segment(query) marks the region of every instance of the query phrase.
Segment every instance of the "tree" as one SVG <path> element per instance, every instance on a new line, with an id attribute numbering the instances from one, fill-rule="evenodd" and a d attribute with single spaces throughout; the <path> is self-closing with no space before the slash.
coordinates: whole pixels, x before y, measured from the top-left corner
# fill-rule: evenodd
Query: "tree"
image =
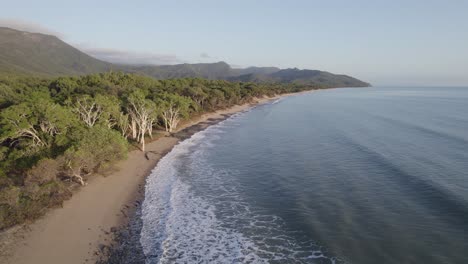
<path id="1" fill-rule="evenodd" d="M 127 99 L 126 109 L 129 115 L 130 119 L 130 129 L 132 134 L 132 138 L 137 140 L 142 146 L 142 151 L 145 151 L 145 136 L 147 132 L 152 132 L 152 128 L 154 124 L 157 117 L 157 106 L 153 101 L 146 99 L 145 95 L 141 90 L 136 90 L 130 94 Z"/>
<path id="2" fill-rule="evenodd" d="M 83 76 L 48 79 L 28 77 L 5 77 L 0 74 L 0 229 L 23 221 L 29 217 L 36 217 L 42 213 L 47 206 L 60 204 L 70 194 L 66 182 L 61 182 L 64 178 L 85 184 L 87 175 L 107 166 L 114 161 L 123 158 L 127 150 L 127 138 L 137 141 L 145 150 L 145 136 L 151 136 L 157 121 L 169 132 L 174 132 L 183 118 L 189 118 L 192 112 L 213 110 L 251 101 L 253 97 L 321 88 L 326 84 L 318 84 L 314 86 L 300 84 L 232 82 L 221 80 L 209 80 L 197 78 L 158 80 L 140 75 L 117 72 L 112 72 Z"/>
<path id="3" fill-rule="evenodd" d="M 80 184 L 85 185 L 84 176 L 85 176 L 114 161 L 124 158 L 127 152 L 127 143 L 124 138 L 120 136 L 118 132 L 114 130 L 110 130 L 100 124 L 84 131 L 84 133 L 80 136 L 80 140 L 66 151 L 63 157 L 63 168 L 66 175 L 73 179 L 77 180 Z"/>
<path id="4" fill-rule="evenodd" d="M 225 97 L 223 92 L 221 90 L 217 89 L 211 89 L 210 92 L 208 101 L 210 105 L 211 109 L 215 109 L 223 105 L 224 100 L 225 102 Z"/>
<path id="5" fill-rule="evenodd" d="M 118 98 L 98 94 L 94 98 L 88 95 L 82 95 L 76 98 L 72 104 L 73 110 L 85 124 L 89 127 L 93 127 L 98 122 L 106 124 L 110 128 L 114 127 L 117 123 L 120 114 L 119 107 L 119 103 L 117 99 Z"/>
<path id="6" fill-rule="evenodd" d="M 165 127 L 166 132 L 173 132 L 177 127 L 181 119 L 187 117 L 189 113 L 190 106 L 193 101 L 186 97 L 175 94 L 163 93 L 159 99 L 161 106 L 162 111 L 161 112 L 161 116 L 163 120 Z"/>
<path id="7" fill-rule="evenodd" d="M 128 134 L 127 134 L 130 128 L 129 117 L 129 115 L 124 113 L 120 112 L 118 117 L 117 120 L 117 126 L 121 132 L 121 135 L 125 138 L 129 137 L 128 136 Z"/>
<path id="8" fill-rule="evenodd" d="M 204 91 L 202 87 L 198 86 L 193 86 L 195 87 L 187 87 L 184 92 L 184 95 L 189 97 L 196 103 L 198 107 L 196 108 L 200 108 L 203 109 L 206 99 L 207 101 L 208 95 L 205 91 Z"/>
<path id="9" fill-rule="evenodd" d="M 60 77 L 50 83 L 49 88 L 51 92 L 51 94 L 58 102 L 62 102 L 69 98 L 78 86 L 77 81 L 75 78 L 69 77 Z"/>
<path id="10" fill-rule="evenodd" d="M 67 131 L 73 126 L 73 119 L 69 111 L 61 106 L 54 103 L 49 100 L 42 98 L 37 98 L 20 104 L 11 106 L 1 111 L 0 116 L 0 143 L 4 142 L 8 142 L 11 147 L 20 145 L 27 152 L 35 151 L 41 148 L 49 146 L 53 143 L 64 146 L 67 135 Z"/>

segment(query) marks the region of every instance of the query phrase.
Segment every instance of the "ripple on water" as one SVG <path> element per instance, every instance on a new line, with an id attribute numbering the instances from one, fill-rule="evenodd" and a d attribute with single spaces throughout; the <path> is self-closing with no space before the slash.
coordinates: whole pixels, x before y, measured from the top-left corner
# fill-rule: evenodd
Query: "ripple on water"
<path id="1" fill-rule="evenodd" d="M 343 261 L 327 256 L 313 241 L 297 239 L 297 235 L 285 229 L 282 219 L 273 215 L 267 215 L 252 209 L 237 191 L 238 187 L 232 179 L 232 171 L 213 169 L 204 157 L 204 151 L 211 146 L 215 135 L 223 132 L 222 127 L 235 125 L 235 118 L 242 115 L 238 115 L 233 118 L 198 133 L 178 145 L 160 161 L 148 179 L 142 215 L 143 226 L 140 240 L 148 263 L 339 263 Z"/>

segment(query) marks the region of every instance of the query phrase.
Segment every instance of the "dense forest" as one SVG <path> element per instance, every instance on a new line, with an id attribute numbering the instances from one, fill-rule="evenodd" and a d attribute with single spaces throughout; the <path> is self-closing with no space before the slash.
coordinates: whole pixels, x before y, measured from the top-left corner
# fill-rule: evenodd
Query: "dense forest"
<path id="1" fill-rule="evenodd" d="M 180 122 L 202 113 L 250 102 L 256 97 L 271 96 L 284 93 L 329 87 L 292 84 L 266 84 L 192 78 L 164 80 L 157 80 L 149 77 L 119 72 L 111 72 L 75 77 L 61 77 L 53 79 L 30 77 L 0 77 L 0 229 L 38 217 L 49 207 L 61 205 L 62 201 L 70 197 L 72 188 L 86 184 L 86 178 L 93 173 L 104 173 L 115 161 L 125 158 L 130 145 L 136 145 L 144 152 L 145 142 L 160 131 L 172 132 Z"/>

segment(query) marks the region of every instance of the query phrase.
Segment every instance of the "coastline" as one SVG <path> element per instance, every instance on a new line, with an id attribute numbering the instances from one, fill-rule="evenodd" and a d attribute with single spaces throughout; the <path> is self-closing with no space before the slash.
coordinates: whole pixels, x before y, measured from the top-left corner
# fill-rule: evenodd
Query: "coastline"
<path id="1" fill-rule="evenodd" d="M 105 262 L 107 257 L 118 242 L 118 237 L 125 233 L 131 232 L 132 221 L 137 218 L 138 211 L 144 196 L 144 189 L 146 178 L 159 160 L 177 144 L 195 133 L 221 121 L 234 114 L 263 103 L 283 97 L 301 93 L 292 93 L 256 99 L 252 103 L 237 105 L 227 109 L 204 114 L 181 125 L 176 132 L 157 139 L 147 144 L 147 154 L 138 150 L 130 151 L 126 160 L 119 161 L 115 166 L 116 170 L 107 176 L 91 177 L 88 185 L 77 192 L 68 200 L 64 202 L 63 207 L 50 210 L 46 215 L 29 225 L 16 227 L 1 234 L 0 243 L 0 263 L 86 263 Z"/>

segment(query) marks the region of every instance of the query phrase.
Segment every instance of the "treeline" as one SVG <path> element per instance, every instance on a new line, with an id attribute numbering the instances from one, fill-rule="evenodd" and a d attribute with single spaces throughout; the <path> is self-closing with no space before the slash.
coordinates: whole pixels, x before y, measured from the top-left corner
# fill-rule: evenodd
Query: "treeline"
<path id="1" fill-rule="evenodd" d="M 289 85 L 267 85 L 217 80 L 187 79 L 158 80 L 142 76 L 117 72 L 76 77 L 62 77 L 55 79 L 48 79 L 9 77 L 0 78 L 0 229 L 40 216 L 49 207 L 59 205 L 71 195 L 70 188 L 75 182 L 84 186 L 86 176 L 93 173 L 105 171 L 112 163 L 127 156 L 128 142 L 133 142 L 145 149 L 145 139 L 153 137 L 154 129 L 161 129 L 172 133 L 182 119 L 187 119 L 194 115 L 244 103 L 251 102 L 252 98 L 325 87 Z"/>

